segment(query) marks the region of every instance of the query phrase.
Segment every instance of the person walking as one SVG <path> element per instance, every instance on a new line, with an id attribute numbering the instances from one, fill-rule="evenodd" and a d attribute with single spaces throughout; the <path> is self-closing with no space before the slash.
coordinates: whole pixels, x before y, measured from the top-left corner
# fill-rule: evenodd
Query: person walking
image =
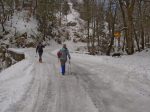
<path id="1" fill-rule="evenodd" d="M 62 75 L 65 75 L 65 67 L 66 69 L 65 65 L 67 61 L 67 58 L 69 58 L 69 63 L 71 58 L 71 57 L 68 49 L 66 45 L 67 44 L 63 44 L 63 46 L 57 53 L 58 58 L 60 61 L 61 67 L 61 71 Z"/>
<path id="2" fill-rule="evenodd" d="M 40 42 L 39 42 L 36 48 L 36 54 L 38 51 L 39 57 L 39 62 L 42 63 L 42 59 L 43 49 L 45 46 Z"/>

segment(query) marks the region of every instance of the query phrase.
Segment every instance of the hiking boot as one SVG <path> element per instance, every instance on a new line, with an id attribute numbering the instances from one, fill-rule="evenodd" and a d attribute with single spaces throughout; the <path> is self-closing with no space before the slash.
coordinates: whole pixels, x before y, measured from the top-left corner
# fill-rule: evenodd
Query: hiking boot
<path id="1" fill-rule="evenodd" d="M 39 59 L 39 62 L 42 63 L 42 59 Z"/>

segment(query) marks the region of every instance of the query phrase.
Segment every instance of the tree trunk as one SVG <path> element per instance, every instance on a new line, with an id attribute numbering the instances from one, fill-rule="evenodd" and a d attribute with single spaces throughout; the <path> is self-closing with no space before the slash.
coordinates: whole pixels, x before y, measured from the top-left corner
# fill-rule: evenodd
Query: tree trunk
<path id="1" fill-rule="evenodd" d="M 1 5 L 2 9 L 2 11 L 3 15 L 2 13 L 3 17 L 1 21 L 2 31 L 5 32 L 6 31 L 4 25 L 4 24 L 6 20 L 5 9 L 4 5 L 3 0 L 0 0 Z"/>
<path id="2" fill-rule="evenodd" d="M 87 25 L 88 29 L 87 42 L 88 53 L 89 51 L 90 53 L 90 21 L 88 19 L 88 27 Z"/>
<path id="3" fill-rule="evenodd" d="M 115 8 L 115 12 L 113 16 L 111 8 L 112 6 L 111 5 L 113 4 L 110 3 L 110 10 L 109 8 L 110 12 L 110 16 L 111 15 L 109 19 L 110 19 L 110 24 L 109 22 L 110 25 L 109 26 L 110 28 L 109 29 L 111 33 L 110 32 L 111 36 L 111 41 L 107 51 L 106 55 L 110 56 L 110 54 L 112 47 L 114 43 L 114 34 L 115 28 L 115 24 L 117 13 L 117 7 Z"/>
<path id="4" fill-rule="evenodd" d="M 141 7 L 142 3 L 141 2 L 143 1 L 139 0 L 138 3 L 139 9 L 139 13 L 140 17 L 139 18 L 140 24 L 140 28 L 141 42 L 141 46 L 143 47 L 141 47 L 144 51 L 145 45 L 144 32 L 143 23 L 143 19 L 142 8 Z"/>
<path id="5" fill-rule="evenodd" d="M 124 27 L 124 33 L 125 33 L 124 37 L 123 48 L 123 52 L 125 47 L 126 41 L 126 39 L 128 35 L 127 34 L 127 26 L 126 19 L 125 12 L 123 8 L 123 4 L 121 0 L 119 0 L 119 2 L 122 14 L 123 21 Z"/>
<path id="6" fill-rule="evenodd" d="M 99 21 L 100 20 L 96 19 L 96 36 L 98 43 L 97 42 L 98 49 L 98 53 L 100 51 L 99 46 L 100 48 L 100 40 L 99 35 L 100 37 L 99 33 L 100 35 L 99 28 Z"/>
<path id="7" fill-rule="evenodd" d="M 135 39 L 137 46 L 139 53 L 140 51 L 140 49 L 138 37 L 136 33 L 135 27 L 133 26 L 134 33 L 135 37 Z"/>
<path id="8" fill-rule="evenodd" d="M 143 51 L 145 47 L 145 43 L 144 32 L 143 25 L 141 25 L 141 44 Z"/>
<path id="9" fill-rule="evenodd" d="M 126 7 L 127 11 L 127 24 L 128 22 L 127 26 L 128 24 L 128 28 L 127 35 L 128 33 L 127 40 L 127 45 L 126 50 L 127 54 L 131 55 L 132 54 L 134 53 L 134 48 L 133 33 L 133 22 L 132 17 L 134 9 L 135 1 L 136 0 L 132 0 L 130 4 L 129 0 L 128 2 L 125 3 L 127 3 Z"/>
<path id="10" fill-rule="evenodd" d="M 3 21 L 1 24 L 2 26 L 2 31 L 5 32 L 6 31 L 4 25 Z"/>
<path id="11" fill-rule="evenodd" d="M 133 43 L 133 28 L 132 15 L 129 9 L 128 11 L 128 30 L 127 43 L 126 52 L 130 55 L 134 53 L 134 49 L 132 48 L 134 48 Z"/>
<path id="12" fill-rule="evenodd" d="M 111 53 L 112 46 L 114 43 L 114 24 L 112 28 L 111 40 L 110 44 L 108 48 L 108 50 L 106 54 L 106 55 L 110 56 L 110 51 Z"/>

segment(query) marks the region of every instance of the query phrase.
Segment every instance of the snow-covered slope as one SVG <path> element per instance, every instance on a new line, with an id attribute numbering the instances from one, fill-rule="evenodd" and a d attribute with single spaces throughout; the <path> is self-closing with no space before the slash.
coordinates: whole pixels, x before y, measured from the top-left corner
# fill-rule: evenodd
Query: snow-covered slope
<path id="1" fill-rule="evenodd" d="M 69 37 L 73 42 L 73 39 L 78 39 L 82 38 L 82 37 L 84 34 L 85 24 L 84 19 L 83 21 L 80 17 L 80 15 L 74 8 L 73 10 L 73 5 L 70 1 L 68 4 L 70 8 L 70 10 L 67 16 L 63 16 L 62 19 L 62 24 L 63 25 L 59 26 L 60 33 L 62 34 L 61 37 L 62 39 L 64 35 L 64 38 L 67 38 L 68 35 Z M 59 18 L 59 15 L 58 16 Z"/>
<path id="2" fill-rule="evenodd" d="M 73 8 L 73 6 L 72 2 L 67 3 L 69 4 L 70 10 L 67 16 L 63 18 L 61 30 L 64 30 L 66 34 L 67 33 L 69 34 L 69 38 L 71 39 L 65 41 L 64 43 L 66 43 L 68 47 L 71 51 L 74 51 L 80 48 L 83 49 L 83 47 L 86 52 L 86 44 L 80 41 L 85 39 L 85 21 L 80 18 L 80 14 Z M 63 38 L 63 34 L 62 37 L 60 38 Z M 64 38 L 66 38 L 65 36 Z M 73 24 L 75 25 L 72 25 Z"/>
<path id="3" fill-rule="evenodd" d="M 29 11 L 21 10 L 23 11 L 16 11 L 14 12 L 12 17 L 7 21 L 6 21 L 5 25 L 6 31 L 9 31 L 10 35 L 8 36 L 14 36 L 16 31 L 16 34 L 20 34 L 27 33 L 29 37 L 30 36 L 35 34 L 32 32 L 34 30 L 35 33 L 37 33 L 37 26 L 38 28 L 37 24 L 38 25 L 37 21 L 33 16 L 29 16 Z"/>
<path id="4" fill-rule="evenodd" d="M 26 33 L 29 35 L 27 36 L 34 35 L 35 35 L 34 32 L 37 34 L 37 30 L 38 26 L 37 27 L 38 24 L 36 19 L 32 17 L 29 16 L 29 12 L 25 11 L 17 12 L 19 11 L 15 12 L 12 18 L 12 20 L 10 20 L 8 24 L 11 24 L 12 21 L 12 27 L 11 25 L 12 29 L 16 30 L 16 32 L 21 34 Z"/>

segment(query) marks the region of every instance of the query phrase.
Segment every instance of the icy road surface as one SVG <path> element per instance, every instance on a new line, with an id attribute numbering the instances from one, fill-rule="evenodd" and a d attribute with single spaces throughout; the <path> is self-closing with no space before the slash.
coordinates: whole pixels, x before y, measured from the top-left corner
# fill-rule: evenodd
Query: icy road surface
<path id="1" fill-rule="evenodd" d="M 76 57 L 72 57 L 71 69 L 71 73 L 68 73 L 68 63 L 66 67 L 67 71 L 66 76 L 62 76 L 59 72 L 59 63 L 57 58 L 51 53 L 51 49 L 45 49 L 43 56 L 43 63 L 38 63 L 38 58 L 35 53 L 35 49 L 27 49 L 22 51 L 26 53 L 26 59 L 12 66 L 1 73 L 0 74 L 0 112 L 150 112 L 150 81 L 147 79 L 140 80 L 138 73 L 132 72 L 128 72 L 123 69 L 119 69 L 106 64 L 90 62 L 82 60 L 82 56 L 80 59 L 76 59 Z"/>

